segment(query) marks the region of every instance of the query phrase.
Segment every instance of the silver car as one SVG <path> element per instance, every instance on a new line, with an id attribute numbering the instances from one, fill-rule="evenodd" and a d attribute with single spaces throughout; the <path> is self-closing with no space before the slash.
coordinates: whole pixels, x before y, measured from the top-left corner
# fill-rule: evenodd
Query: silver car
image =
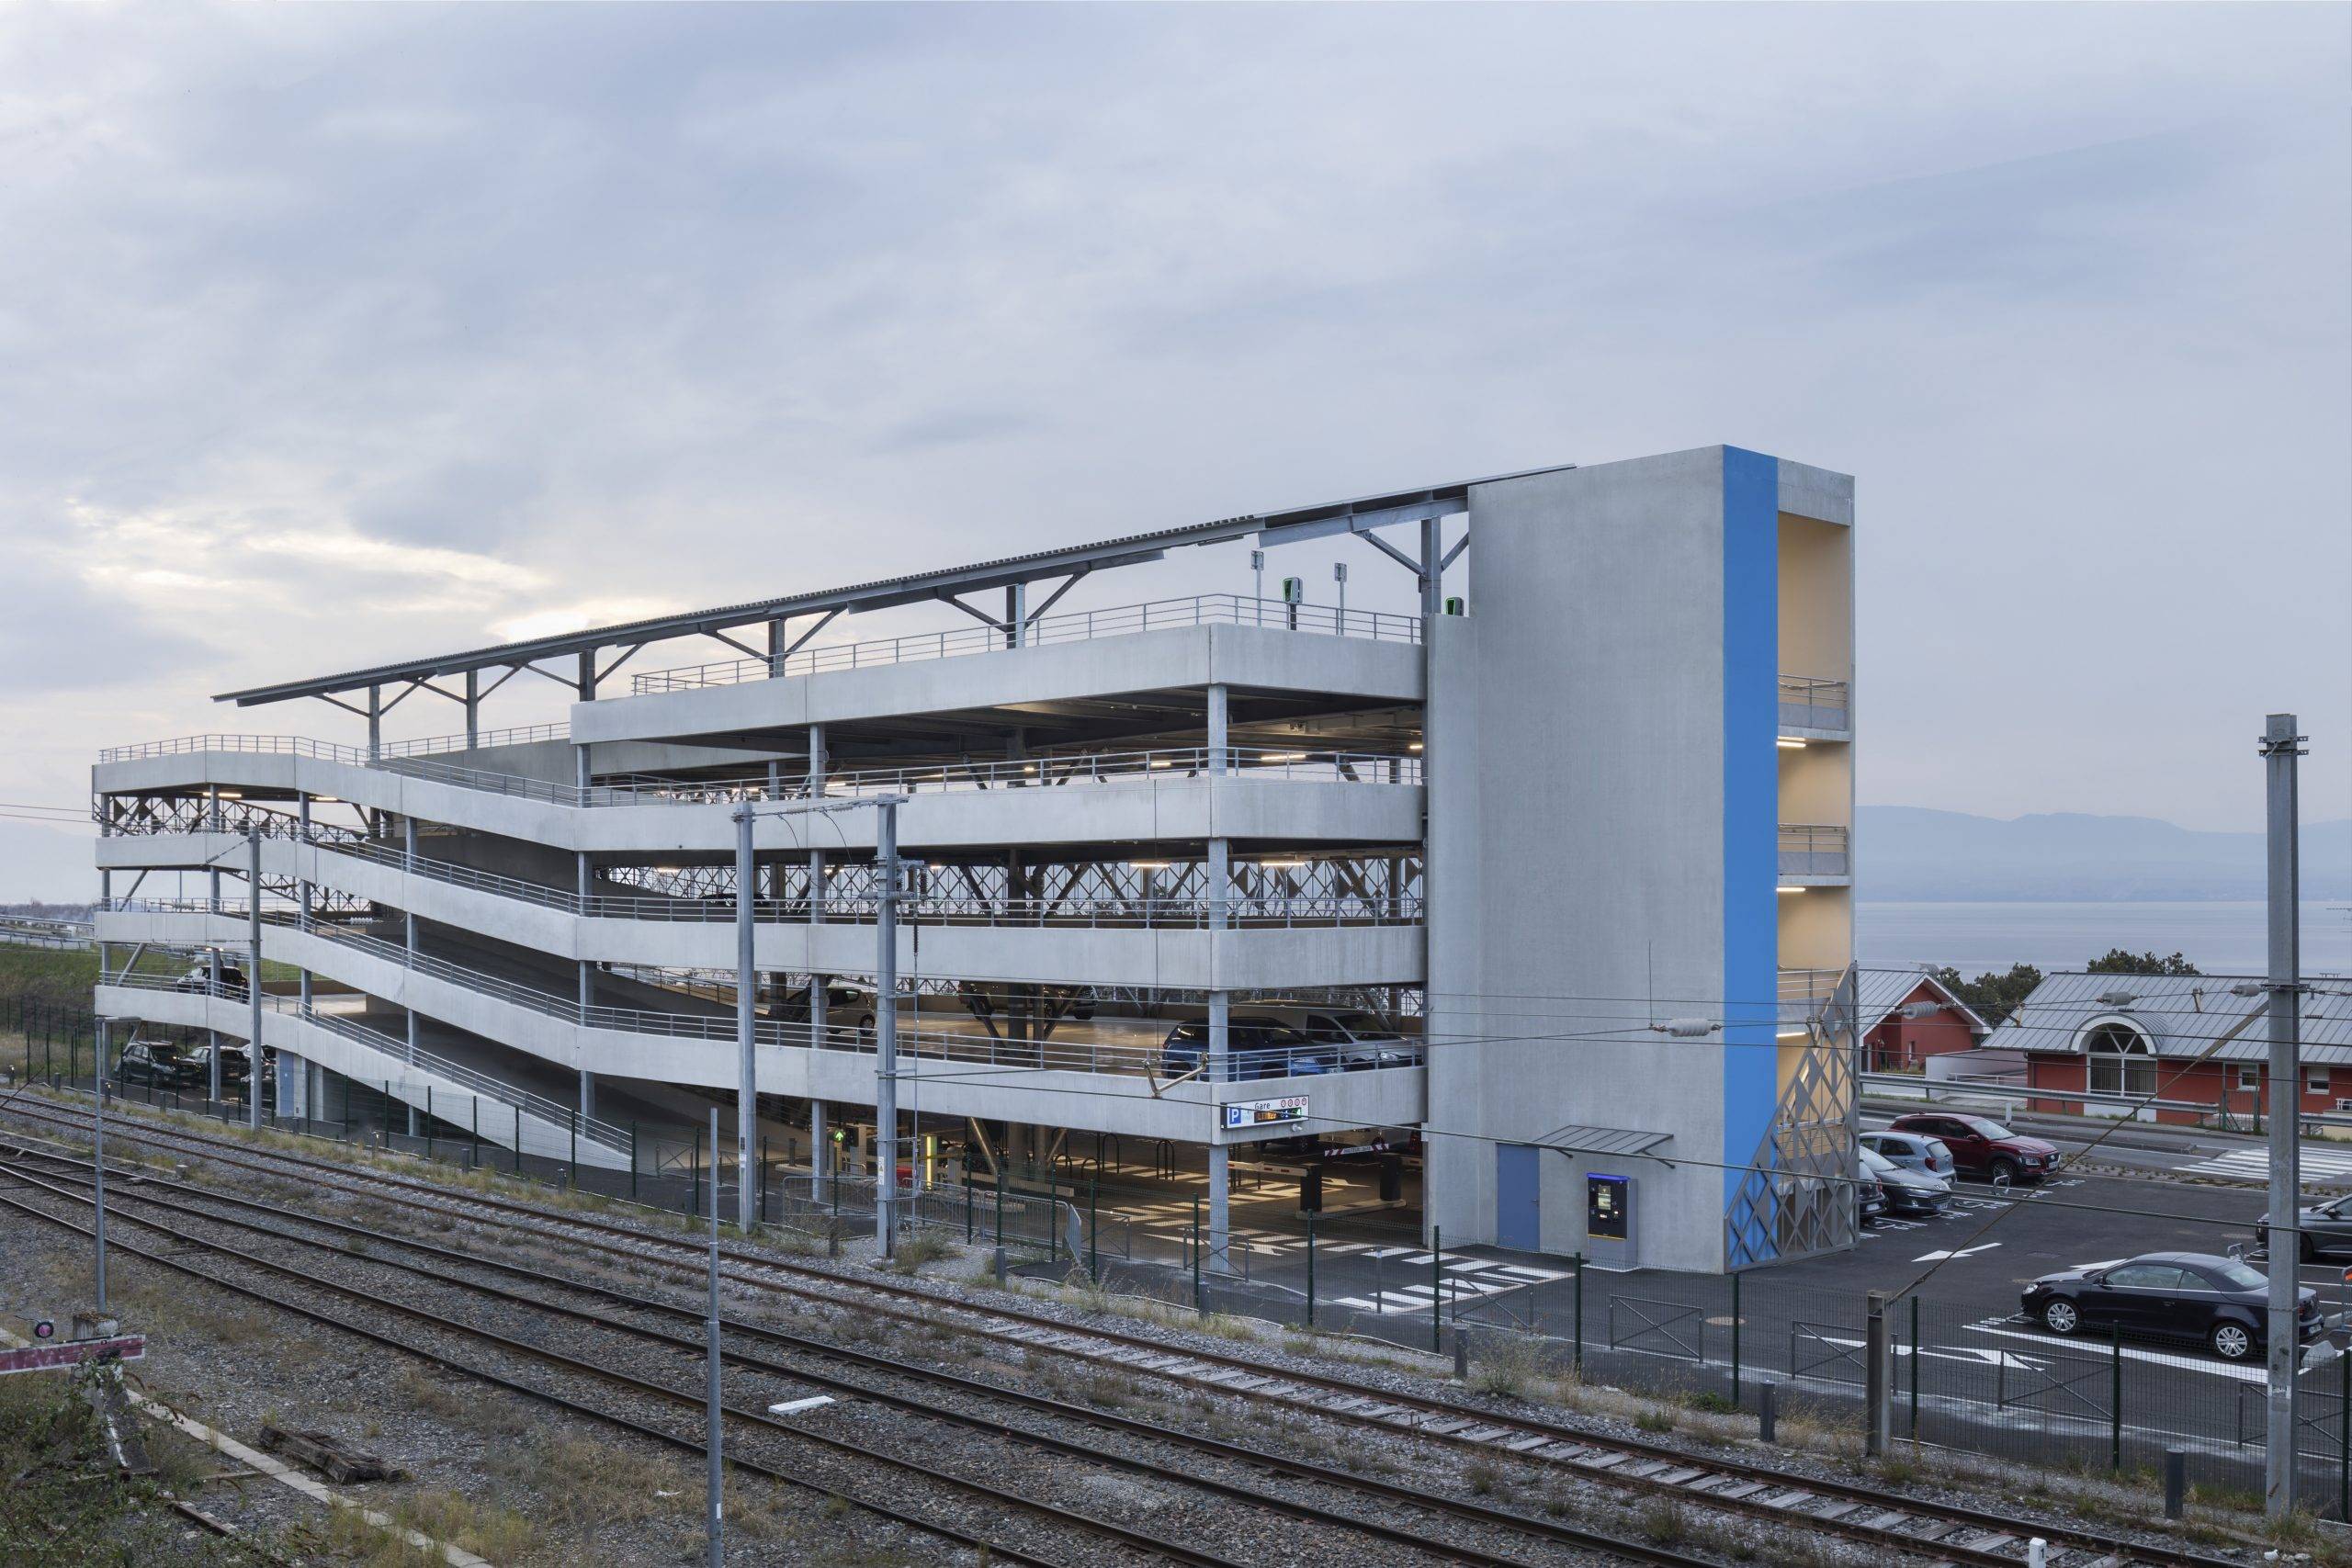
<path id="1" fill-rule="evenodd" d="M 1885 1192 L 1892 1215 L 1932 1216 L 1939 1213 L 1951 1190 L 1950 1178 L 1896 1165 L 1869 1146 L 1866 1139 L 1859 1150 L 1864 1177 L 1877 1180 Z"/>
<path id="2" fill-rule="evenodd" d="M 1955 1175 L 1956 1165 L 1949 1147 L 1939 1138 L 1915 1132 L 1889 1130 L 1861 1134 L 1858 1142 L 1897 1167 L 1949 1179 Z"/>

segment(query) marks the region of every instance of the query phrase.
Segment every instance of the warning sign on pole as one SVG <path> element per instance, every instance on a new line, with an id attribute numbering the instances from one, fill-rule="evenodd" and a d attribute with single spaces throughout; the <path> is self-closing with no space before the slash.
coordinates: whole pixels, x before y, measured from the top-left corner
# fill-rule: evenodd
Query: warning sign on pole
<path id="1" fill-rule="evenodd" d="M 58 1369 L 105 1359 L 130 1360 L 143 1359 L 144 1336 L 130 1335 L 90 1340 L 46 1343 L 0 1351 L 0 1374 Z"/>

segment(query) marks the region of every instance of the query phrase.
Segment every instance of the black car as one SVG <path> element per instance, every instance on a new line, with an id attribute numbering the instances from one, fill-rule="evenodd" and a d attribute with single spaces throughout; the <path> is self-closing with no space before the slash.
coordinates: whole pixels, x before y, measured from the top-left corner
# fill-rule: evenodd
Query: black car
<path id="1" fill-rule="evenodd" d="M 2299 1206 L 2300 1256 L 2303 1261 L 2352 1257 L 2352 1195 L 2324 1203 Z M 2267 1210 L 2257 1220 L 2256 1238 L 2256 1247 L 2267 1254 L 2270 1244 Z"/>
<path id="2" fill-rule="evenodd" d="M 227 1045 L 220 1050 L 220 1079 L 224 1088 L 241 1084 L 250 1077 L 249 1055 L 243 1045 Z M 198 1044 L 183 1056 L 183 1065 L 187 1076 L 187 1082 L 191 1087 L 209 1087 L 210 1082 L 210 1057 L 213 1047 Z"/>
<path id="3" fill-rule="evenodd" d="M 117 1060 L 116 1081 L 124 1084 L 139 1083 L 156 1088 L 181 1088 L 189 1082 L 187 1062 L 176 1045 L 135 1040 L 125 1045 Z"/>
<path id="4" fill-rule="evenodd" d="M 1236 1080 L 1319 1075 L 1338 1070 L 1334 1047 L 1313 1041 L 1305 1033 L 1272 1018 L 1236 1017 L 1228 1024 L 1229 1069 Z M 1164 1042 L 1161 1054 L 1161 1073 L 1173 1077 L 1203 1069 L 1209 1046 L 1209 1028 L 1204 1021 L 1193 1021 L 1176 1024 Z"/>
<path id="5" fill-rule="evenodd" d="M 2024 1313 L 2058 1336 L 2107 1331 L 2131 1337 L 2200 1342 L 2223 1359 L 2243 1360 L 2264 1351 L 2268 1285 L 2265 1273 L 2234 1258 L 2169 1251 L 2064 1271 L 2034 1280 L 2022 1293 Z M 2299 1290 L 2298 1343 L 2309 1343 L 2324 1335 L 2324 1324 L 2312 1289 Z"/>

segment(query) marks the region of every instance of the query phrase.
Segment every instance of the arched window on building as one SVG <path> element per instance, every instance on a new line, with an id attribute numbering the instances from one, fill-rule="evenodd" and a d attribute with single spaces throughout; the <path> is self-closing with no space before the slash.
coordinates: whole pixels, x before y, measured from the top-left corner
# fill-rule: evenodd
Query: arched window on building
<path id="1" fill-rule="evenodd" d="M 2157 1064 L 2152 1042 L 2143 1031 L 2127 1021 L 2110 1020 L 2096 1023 L 2086 1032 L 2084 1046 L 2088 1068 L 2087 1087 L 2090 1093 L 2137 1099 L 2155 1096 L 2158 1085 Z"/>

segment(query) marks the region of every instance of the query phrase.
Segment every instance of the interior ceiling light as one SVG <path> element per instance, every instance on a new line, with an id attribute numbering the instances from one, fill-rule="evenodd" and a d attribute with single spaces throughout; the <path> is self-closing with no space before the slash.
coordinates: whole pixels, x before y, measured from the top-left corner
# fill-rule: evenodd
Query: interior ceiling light
<path id="1" fill-rule="evenodd" d="M 1162 861 L 1132 861 L 1127 863 L 1131 869 L 1145 870 L 1168 869 L 1172 863 Z"/>
<path id="2" fill-rule="evenodd" d="M 1776 891 L 1781 895 L 1800 894 L 1809 891 L 1807 886 L 1798 885 L 1783 885 L 1777 887 Z"/>
<path id="3" fill-rule="evenodd" d="M 1412 752 L 1418 753 L 1423 751 L 1423 743 L 1419 741 L 1413 741 L 1408 743 L 1408 750 Z"/>
<path id="4" fill-rule="evenodd" d="M 1776 744 L 1780 749 L 1793 750 L 1801 750 L 1806 748 L 1807 742 L 1802 739 L 1782 737 L 1776 739 Z"/>
<path id="5" fill-rule="evenodd" d="M 220 789 L 215 792 L 217 798 L 226 800 L 243 799 L 243 792 L 238 790 Z"/>
<path id="6" fill-rule="evenodd" d="M 1261 859 L 1255 863 L 1263 868 L 1296 868 L 1305 866 L 1309 863 L 1301 857 L 1291 859 Z"/>
<path id="7" fill-rule="evenodd" d="M 1304 751 L 1263 752 L 1259 760 L 1264 762 L 1289 762 L 1303 761 L 1308 759 L 1309 753 Z"/>

